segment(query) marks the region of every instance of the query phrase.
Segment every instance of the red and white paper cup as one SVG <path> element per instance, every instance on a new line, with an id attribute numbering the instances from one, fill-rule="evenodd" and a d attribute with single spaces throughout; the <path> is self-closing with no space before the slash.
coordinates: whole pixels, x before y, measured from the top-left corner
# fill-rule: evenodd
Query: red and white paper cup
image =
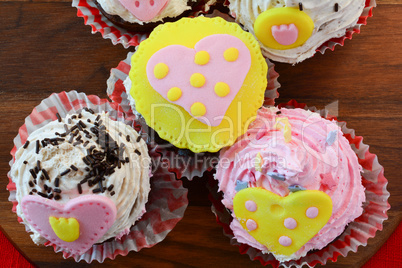
<path id="1" fill-rule="evenodd" d="M 230 243 L 239 247 L 240 254 L 248 254 L 251 260 L 258 260 L 263 266 L 270 265 L 274 267 L 313 267 L 318 264 L 324 265 L 330 260 L 335 263 L 339 255 L 346 256 L 350 252 L 356 252 L 359 246 L 366 246 L 369 238 L 374 237 L 377 231 L 381 231 L 383 227 L 383 221 L 388 218 L 387 211 L 390 207 L 388 200 L 390 194 L 386 188 L 388 182 L 384 175 L 384 169 L 379 163 L 376 155 L 369 152 L 369 146 L 363 143 L 363 137 L 355 135 L 355 131 L 346 127 L 346 122 L 338 122 L 341 128 L 345 138 L 349 141 L 352 149 L 357 155 L 359 163 L 362 167 L 362 183 L 365 189 L 366 201 L 363 205 L 363 214 L 348 225 L 341 235 L 322 249 L 309 252 L 307 255 L 297 260 L 292 260 L 284 262 L 280 262 L 271 254 L 264 254 L 259 250 L 248 245 L 239 243 L 234 237 L 233 232 L 229 226 L 233 218 L 230 213 L 221 202 L 222 198 L 222 193 L 218 191 L 218 183 L 211 174 L 208 179 L 209 198 L 212 203 L 211 209 L 216 216 L 216 220 L 223 228 L 224 235 L 230 238 Z M 298 103 L 294 100 L 277 106 L 281 108 L 299 108 L 319 112 L 321 116 L 327 119 L 336 120 L 336 118 L 328 115 L 328 111 L 324 110 L 317 111 L 316 107 L 308 108 L 306 104 Z"/>
<path id="2" fill-rule="evenodd" d="M 149 33 L 145 31 L 141 32 L 136 32 L 125 29 L 117 25 L 111 21 L 107 19 L 97 7 L 94 0 L 72 0 L 72 6 L 77 8 L 77 16 L 83 18 L 85 25 L 90 25 L 92 29 L 92 34 L 99 32 L 104 39 L 110 39 L 114 45 L 119 44 L 123 45 L 124 49 L 133 46 L 138 46 L 140 42 L 144 40 L 148 37 Z M 186 12 L 187 16 L 195 17 L 201 14 L 205 14 L 209 11 L 211 3 L 203 1 L 193 7 L 192 8 L 191 12 Z M 181 16 L 177 17 L 180 18 Z"/>
<path id="3" fill-rule="evenodd" d="M 169 171 L 174 172 L 178 179 L 185 177 L 191 181 L 194 177 L 201 177 L 205 171 L 210 171 L 218 161 L 218 153 L 203 153 L 193 154 L 190 150 L 180 149 L 166 142 L 162 145 L 161 143 L 159 147 L 164 147 L 164 154 L 163 159 L 169 163 Z M 116 68 L 112 68 L 109 79 L 107 81 L 107 94 L 112 101 L 118 103 L 122 110 L 129 116 L 134 116 L 138 118 L 138 122 L 142 125 L 143 129 L 148 129 L 148 134 L 152 136 L 157 136 L 156 132 L 146 125 L 145 121 L 139 113 L 135 109 L 134 101 L 130 95 L 124 84 L 124 82 L 128 77 L 129 72 L 131 68 L 131 57 L 134 53 L 128 53 L 127 58 L 120 62 Z M 267 60 L 268 67 L 269 67 L 267 76 L 268 80 L 268 84 L 265 93 L 264 106 L 274 105 L 275 99 L 279 97 L 278 89 L 281 87 L 278 81 L 279 74 L 275 71 L 273 63 Z"/>
<path id="4" fill-rule="evenodd" d="M 78 262 L 83 260 L 89 263 L 95 260 L 102 263 L 106 258 L 114 259 L 118 255 L 126 255 L 131 251 L 137 252 L 143 248 L 149 248 L 162 241 L 182 218 L 186 209 L 188 204 L 187 191 L 182 185 L 182 181 L 177 181 L 172 173 L 167 170 L 167 165 L 162 162 L 160 152 L 164 152 L 156 145 L 148 142 L 149 153 L 151 157 L 153 165 L 152 170 L 153 175 L 150 180 L 151 188 L 146 206 L 146 212 L 131 228 L 129 233 L 115 240 L 93 245 L 87 252 L 81 255 L 74 255 L 70 254 L 49 241 L 44 244 L 46 246 L 52 246 L 56 252 L 62 252 L 64 258 L 72 257 Z M 54 93 L 43 101 L 33 109 L 32 113 L 25 119 L 25 123 L 20 127 L 18 135 L 14 138 L 14 147 L 11 152 L 13 158 L 9 163 L 11 168 L 15 160 L 15 153 L 24 144 L 31 133 L 52 121 L 57 120 L 56 113 L 63 117 L 70 113 L 77 113 L 85 107 L 89 108 L 96 112 L 108 112 L 109 117 L 115 120 L 122 121 L 133 128 L 142 135 L 141 125 L 136 122 L 136 118 L 125 116 L 120 106 L 116 103 L 111 103 L 107 100 L 93 95 L 88 96 L 83 93 L 79 93 L 75 91 L 68 92 Z M 16 185 L 12 181 L 9 173 L 9 183 L 7 187 L 10 193 L 9 199 L 13 204 L 12 212 L 16 212 L 16 208 L 18 204 L 16 197 Z M 18 217 L 19 222 L 23 221 Z"/>

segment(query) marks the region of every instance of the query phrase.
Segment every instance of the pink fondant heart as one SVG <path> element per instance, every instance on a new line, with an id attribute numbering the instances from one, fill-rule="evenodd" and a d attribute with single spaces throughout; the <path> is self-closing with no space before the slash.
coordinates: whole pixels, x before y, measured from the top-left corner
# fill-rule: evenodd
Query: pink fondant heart
<path id="1" fill-rule="evenodd" d="M 201 102 L 206 108 L 206 112 L 203 118 L 196 118 L 204 123 L 212 126 L 216 126 L 220 124 L 228 108 L 242 86 L 251 65 L 251 57 L 250 52 L 246 45 L 238 38 L 234 36 L 226 34 L 216 34 L 204 38 L 194 45 L 194 49 L 179 45 L 170 45 L 156 52 L 150 59 L 147 64 L 147 77 L 152 87 L 168 101 L 167 94 L 169 90 L 174 87 L 179 87 L 182 91 L 182 96 L 177 100 L 171 102 L 182 107 L 191 115 L 191 105 L 197 102 Z M 165 63 L 169 68 L 168 74 L 162 79 L 155 78 L 154 69 L 158 63 Z M 203 75 L 206 81 L 204 86 L 198 88 L 194 87 L 190 84 L 190 78 L 194 73 L 199 73 Z M 224 97 L 219 97 L 214 90 L 215 85 L 220 82 L 226 83 L 230 88 L 230 93 Z M 204 51 L 208 52 L 210 59 L 208 63 L 204 65 L 195 64 L 195 58 L 196 52 Z M 229 61 L 225 60 L 224 55 L 225 51 L 231 48 L 235 48 L 239 52 L 237 60 L 233 61 Z"/>
<path id="2" fill-rule="evenodd" d="M 278 26 L 276 25 L 272 26 L 271 30 L 274 38 L 279 44 L 287 46 L 288 45 L 295 43 L 298 37 L 298 30 L 296 26 L 293 23 L 289 25 L 283 24 Z"/>
<path id="3" fill-rule="evenodd" d="M 120 3 L 131 13 L 137 18 L 142 21 L 149 21 L 153 19 L 156 15 L 160 13 L 160 11 L 164 9 L 167 4 L 168 0 L 119 0 Z"/>
<path id="4" fill-rule="evenodd" d="M 113 202 L 107 197 L 95 195 L 87 195 L 72 199 L 64 205 L 52 200 L 36 196 L 30 195 L 23 198 L 21 204 L 22 210 L 26 219 L 37 232 L 51 242 L 75 255 L 79 255 L 84 253 L 91 248 L 93 244 L 97 242 L 114 223 L 116 216 L 116 207 Z M 55 233 L 49 222 L 49 217 L 62 218 L 75 218 L 79 224 L 79 235 L 78 239 L 72 242 L 66 242 L 60 239 Z"/>

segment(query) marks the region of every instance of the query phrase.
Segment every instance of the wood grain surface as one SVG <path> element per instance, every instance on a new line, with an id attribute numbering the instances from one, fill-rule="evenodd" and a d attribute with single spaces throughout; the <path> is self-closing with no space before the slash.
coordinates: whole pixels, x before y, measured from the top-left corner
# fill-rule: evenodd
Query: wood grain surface
<path id="1" fill-rule="evenodd" d="M 91 35 L 89 26 L 85 26 L 82 19 L 76 16 L 76 11 L 68 0 L 36 1 L 0 1 L 0 94 L 1 98 L 0 113 L 0 224 L 5 233 L 29 260 L 40 267 L 85 267 L 86 263 L 76 263 L 71 259 L 64 260 L 60 254 L 54 254 L 53 249 L 36 246 L 12 212 L 6 189 L 12 141 L 25 118 L 40 101 L 54 92 L 74 90 L 106 97 L 106 82 L 111 68 L 115 67 L 133 48 L 126 50 L 120 45 L 113 46 L 109 40 L 104 40 L 100 34 Z M 378 250 L 402 219 L 402 182 L 399 169 L 402 163 L 402 129 L 401 124 L 402 88 L 402 19 L 402 0 L 378 0 L 373 19 L 369 18 L 368 25 L 362 27 L 362 32 L 353 36 L 353 40 L 347 40 L 343 47 L 336 47 L 335 52 L 328 51 L 323 55 L 319 54 L 295 66 L 277 64 L 275 68 L 280 74 L 279 81 L 282 85 L 278 102 L 284 102 L 292 99 L 322 108 L 331 102 L 339 101 L 339 119 L 347 122 L 349 127 L 356 130 L 356 134 L 364 137 L 364 142 L 370 145 L 370 151 L 378 156 L 379 162 L 385 167 L 385 175 L 389 182 L 387 189 L 391 192 L 389 218 L 384 224 L 384 230 L 356 253 L 349 254 L 346 258 L 339 257 L 337 264 L 329 263 L 328 267 L 360 267 Z M 205 180 L 201 178 L 184 184 L 189 190 L 190 203 L 183 219 L 163 242 L 149 249 L 144 249 L 137 253 L 132 252 L 127 256 L 105 261 L 104 267 L 126 267 L 130 266 L 147 267 L 209 267 L 261 267 L 258 261 L 251 262 L 247 255 L 241 255 L 236 247 L 230 245 L 211 212 Z"/>

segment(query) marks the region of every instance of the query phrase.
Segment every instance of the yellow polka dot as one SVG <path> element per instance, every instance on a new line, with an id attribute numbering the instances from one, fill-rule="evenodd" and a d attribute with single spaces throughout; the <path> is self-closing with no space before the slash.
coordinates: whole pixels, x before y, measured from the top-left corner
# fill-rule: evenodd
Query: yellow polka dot
<path id="1" fill-rule="evenodd" d="M 219 82 L 215 85 L 214 89 L 215 93 L 220 97 L 224 97 L 228 95 L 230 93 L 230 89 L 229 85 L 223 82 Z"/>
<path id="2" fill-rule="evenodd" d="M 190 82 L 193 87 L 199 88 L 203 86 L 205 86 L 204 85 L 206 81 L 205 77 L 201 74 L 199 73 L 195 73 L 191 75 Z"/>
<path id="3" fill-rule="evenodd" d="M 232 47 L 232 48 L 227 49 L 224 53 L 224 57 L 226 61 L 231 62 L 233 62 L 237 60 L 239 55 L 239 53 L 238 49 Z"/>
<path id="4" fill-rule="evenodd" d="M 167 76 L 167 75 L 169 71 L 169 67 L 164 63 L 159 63 L 155 65 L 154 70 L 154 74 L 155 78 L 160 79 L 162 79 Z"/>
<path id="5" fill-rule="evenodd" d="M 181 89 L 177 87 L 174 87 L 170 89 L 169 90 L 167 94 L 168 99 L 171 101 L 177 101 L 182 95 L 182 91 Z"/>
<path id="6" fill-rule="evenodd" d="M 201 116 L 205 115 L 206 111 L 206 109 L 205 105 L 199 102 L 194 103 L 191 107 L 191 113 L 192 115 L 198 117 L 196 116 Z"/>
<path id="7" fill-rule="evenodd" d="M 210 56 L 208 52 L 206 51 L 200 51 L 195 54 L 194 62 L 198 65 L 204 65 L 208 63 L 210 59 Z"/>

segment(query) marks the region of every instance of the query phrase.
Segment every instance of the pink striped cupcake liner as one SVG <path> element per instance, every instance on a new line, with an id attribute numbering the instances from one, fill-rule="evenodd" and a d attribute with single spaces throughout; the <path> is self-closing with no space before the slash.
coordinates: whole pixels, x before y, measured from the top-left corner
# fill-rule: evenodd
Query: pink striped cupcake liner
<path id="1" fill-rule="evenodd" d="M 201 153 L 195 154 L 188 150 L 179 149 L 176 147 L 159 139 L 159 141 L 165 142 L 163 146 L 159 143 L 159 147 L 164 147 L 165 151 L 162 160 L 168 162 L 169 166 L 168 170 L 175 173 L 178 179 L 185 177 L 191 181 L 194 177 L 202 177 L 204 172 L 212 170 L 218 159 L 218 153 Z M 112 101 L 118 103 L 122 110 L 129 116 L 133 116 L 137 117 L 143 129 L 148 129 L 148 135 L 153 136 L 158 140 L 157 134 L 147 126 L 145 121 L 139 113 L 134 108 L 134 101 L 125 88 L 124 81 L 128 76 L 131 66 L 131 56 L 134 54 L 131 52 L 127 54 L 127 58 L 120 62 L 117 67 L 111 69 L 110 76 L 107 82 L 107 95 Z M 278 89 L 281 87 L 278 81 L 279 74 L 274 69 L 274 64 L 267 60 L 269 70 L 267 75 L 268 81 L 267 90 L 266 88 L 264 106 L 274 105 L 275 99 L 279 97 Z"/>
<path id="2" fill-rule="evenodd" d="M 346 127 L 346 122 L 338 122 L 341 128 L 345 138 L 349 141 L 351 147 L 358 157 L 358 161 L 363 168 L 362 175 L 362 183 L 365 188 L 366 201 L 363 205 L 364 207 L 363 214 L 348 225 L 343 233 L 337 238 L 323 249 L 309 252 L 306 256 L 299 259 L 285 262 L 280 262 L 276 260 L 272 254 L 264 254 L 260 251 L 248 245 L 239 243 L 234 237 L 233 233 L 229 226 L 232 220 L 231 214 L 224 206 L 221 202 L 222 198 L 222 193 L 218 191 L 218 184 L 210 173 L 208 180 L 209 198 L 212 203 L 211 209 L 216 216 L 217 223 L 222 226 L 224 235 L 230 238 L 230 243 L 239 247 L 240 254 L 247 254 L 251 260 L 257 260 L 264 266 L 270 265 L 274 267 L 302 267 L 304 266 L 313 267 L 318 264 L 324 265 L 330 260 L 335 263 L 339 255 L 346 257 L 349 252 L 356 252 L 359 246 L 363 247 L 367 245 L 368 239 L 374 237 L 377 231 L 381 231 L 383 227 L 383 221 L 388 218 L 387 211 L 390 207 L 388 200 L 390 194 L 386 189 L 388 182 L 384 175 L 384 169 L 379 163 L 376 155 L 369 152 L 369 146 L 363 143 L 363 137 L 355 135 L 355 131 Z M 322 117 L 329 119 L 337 119 L 329 115 L 327 110 L 323 110 L 318 111 L 315 107 L 308 108 L 306 104 L 299 103 L 293 100 L 287 103 L 278 105 L 279 107 L 308 109 L 315 112 L 319 112 Z"/>
<path id="3" fill-rule="evenodd" d="M 107 241 L 100 244 L 96 244 L 84 254 L 80 255 L 73 255 L 63 251 L 63 249 L 48 241 L 43 245 L 53 247 L 55 252 L 62 252 L 64 258 L 72 257 L 77 262 L 83 260 L 89 263 L 95 260 L 102 263 L 106 258 L 114 259 L 118 255 L 126 255 L 131 251 L 137 252 L 143 248 L 149 248 L 162 241 L 182 218 L 188 204 L 187 191 L 182 185 L 182 181 L 177 181 L 172 173 L 167 170 L 160 160 L 163 150 L 157 149 L 157 145 L 148 142 L 149 151 L 153 164 L 153 175 L 150 181 L 151 185 L 151 189 L 146 207 L 146 213 L 131 228 L 129 233 L 125 235 L 119 240 Z M 15 160 L 15 154 L 18 148 L 22 147 L 29 135 L 29 134 L 52 121 L 57 120 L 56 113 L 63 117 L 70 113 L 75 113 L 80 111 L 85 107 L 92 109 L 96 112 L 107 111 L 110 117 L 114 120 L 122 121 L 135 129 L 142 135 L 141 125 L 137 123 L 135 116 L 126 116 L 120 106 L 116 103 L 111 103 L 107 100 L 93 95 L 87 95 L 73 91 L 68 92 L 54 93 L 39 104 L 25 120 L 24 125 L 20 127 L 18 134 L 14 140 L 14 147 L 11 152 L 13 158 L 9 163 L 11 168 Z M 13 204 L 12 212 L 16 212 L 16 208 L 18 204 L 16 197 L 16 185 L 12 181 L 8 173 L 9 183 L 7 187 L 10 193 L 9 199 Z M 18 217 L 19 222 L 23 221 Z"/>
<path id="4" fill-rule="evenodd" d="M 124 49 L 133 46 L 138 46 L 140 42 L 144 40 L 148 37 L 149 33 L 141 32 L 135 32 L 127 30 L 115 24 L 106 18 L 100 11 L 95 4 L 94 0 L 72 0 L 72 6 L 77 8 L 77 16 L 83 18 L 85 25 L 90 25 L 92 29 L 92 34 L 99 32 L 104 39 L 110 39 L 114 45 L 119 44 L 123 45 Z M 188 16 L 197 16 L 200 14 L 206 14 L 209 9 L 209 4 L 204 7 L 201 4 L 194 7 Z"/>
<path id="5" fill-rule="evenodd" d="M 122 44 L 125 49 L 131 46 L 137 46 L 141 41 L 145 40 L 148 36 L 148 34 L 142 33 L 137 33 L 131 32 L 120 27 L 116 25 L 107 19 L 99 10 L 93 0 L 72 0 L 72 6 L 77 8 L 77 16 L 83 18 L 85 25 L 90 25 L 92 29 L 92 33 L 94 34 L 98 32 L 100 33 L 104 39 L 110 39 L 114 45 L 118 44 Z"/>

